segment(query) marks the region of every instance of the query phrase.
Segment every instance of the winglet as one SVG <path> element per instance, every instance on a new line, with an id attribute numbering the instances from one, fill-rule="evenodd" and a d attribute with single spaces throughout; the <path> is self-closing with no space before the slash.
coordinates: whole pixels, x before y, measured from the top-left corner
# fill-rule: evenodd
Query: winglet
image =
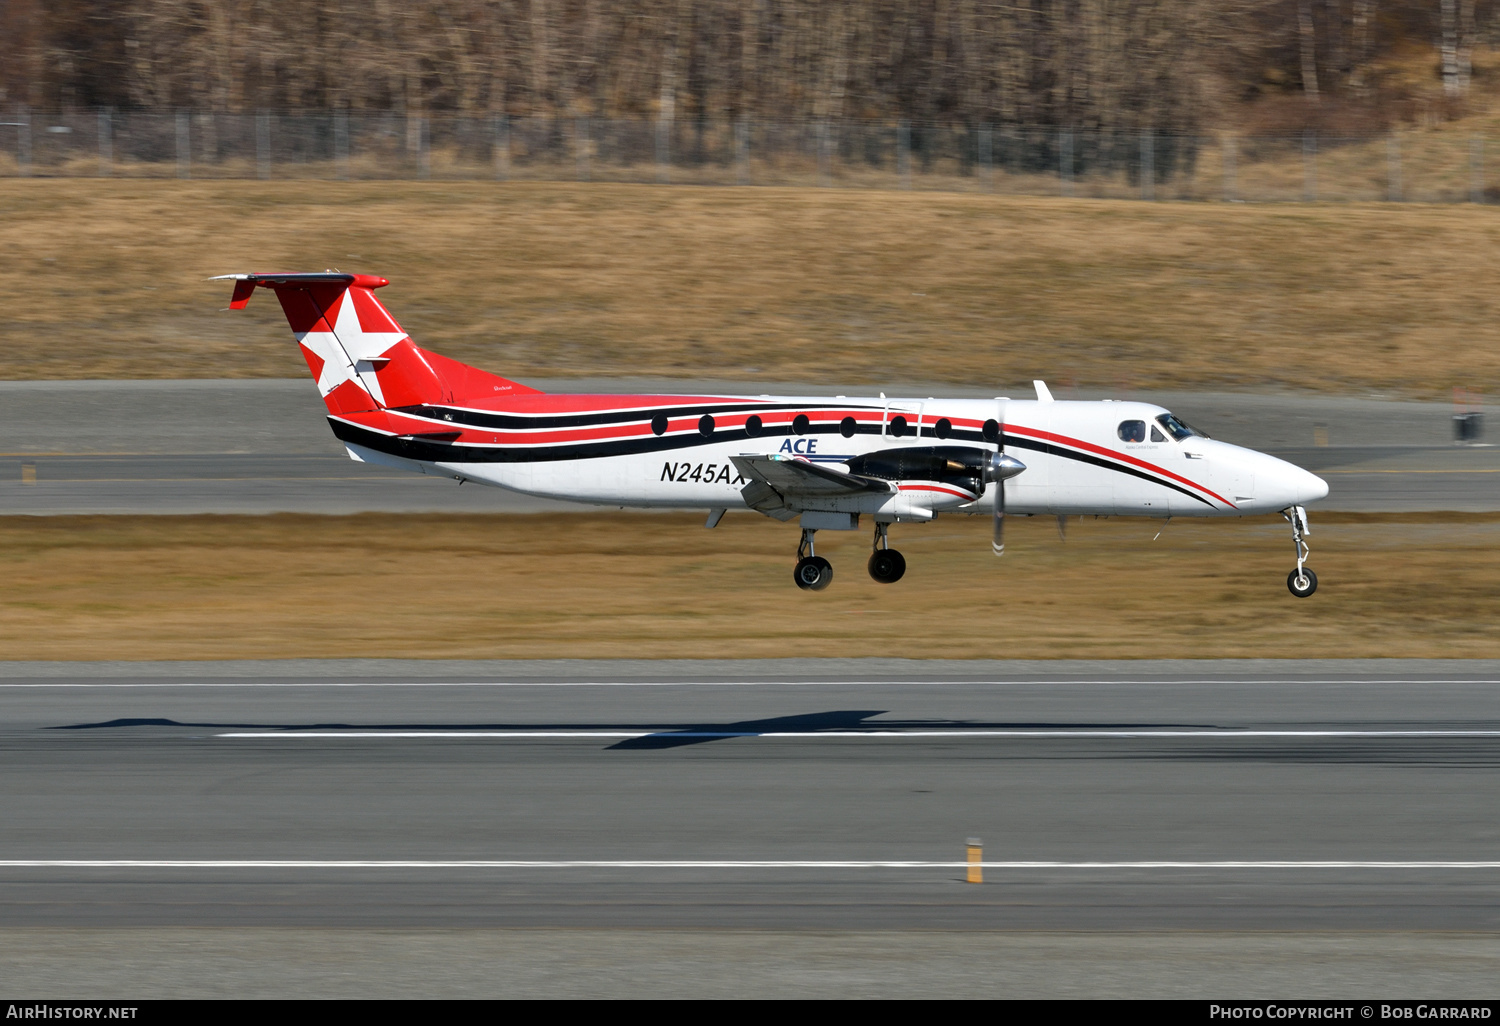
<path id="1" fill-rule="evenodd" d="M 1052 395 L 1045 382 L 1041 380 L 1034 380 L 1033 384 L 1035 389 L 1038 401 L 1043 402 L 1050 402 L 1054 401 Z"/>

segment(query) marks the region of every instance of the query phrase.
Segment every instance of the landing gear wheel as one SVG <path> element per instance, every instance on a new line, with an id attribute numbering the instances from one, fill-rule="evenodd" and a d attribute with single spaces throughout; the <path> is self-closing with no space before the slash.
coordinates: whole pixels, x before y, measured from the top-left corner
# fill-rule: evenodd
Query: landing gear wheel
<path id="1" fill-rule="evenodd" d="M 825 558 L 817 556 L 809 556 L 799 560 L 794 570 L 794 580 L 798 587 L 804 590 L 822 590 L 832 582 L 832 567 Z"/>
<path id="2" fill-rule="evenodd" d="M 1295 596 L 1303 598 L 1308 597 L 1316 591 L 1318 584 L 1317 576 L 1313 571 L 1304 567 L 1300 571 L 1295 569 L 1288 574 L 1287 585 L 1291 593 Z"/>
<path id="3" fill-rule="evenodd" d="M 1287 580 L 1289 591 L 1296 597 L 1305 598 L 1311 596 L 1317 589 L 1317 578 L 1315 573 L 1305 567 L 1309 552 L 1305 537 L 1310 531 L 1307 520 L 1305 508 L 1299 505 L 1289 507 L 1281 512 L 1292 528 L 1294 545 L 1297 561 L 1295 569 L 1289 573 Z"/>
<path id="4" fill-rule="evenodd" d="M 906 571 L 906 561 L 899 551 L 891 549 L 879 549 L 872 554 L 867 565 L 870 576 L 877 582 L 889 584 L 900 580 Z"/>

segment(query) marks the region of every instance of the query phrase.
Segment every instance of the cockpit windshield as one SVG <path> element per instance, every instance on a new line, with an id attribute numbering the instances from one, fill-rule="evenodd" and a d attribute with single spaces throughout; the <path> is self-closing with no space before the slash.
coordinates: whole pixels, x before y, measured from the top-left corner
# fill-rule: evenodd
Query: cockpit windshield
<path id="1" fill-rule="evenodd" d="M 1206 438 L 1210 437 L 1204 432 L 1194 428 L 1171 413 L 1167 413 L 1157 416 L 1156 420 L 1168 434 L 1178 441 L 1194 436 Z"/>

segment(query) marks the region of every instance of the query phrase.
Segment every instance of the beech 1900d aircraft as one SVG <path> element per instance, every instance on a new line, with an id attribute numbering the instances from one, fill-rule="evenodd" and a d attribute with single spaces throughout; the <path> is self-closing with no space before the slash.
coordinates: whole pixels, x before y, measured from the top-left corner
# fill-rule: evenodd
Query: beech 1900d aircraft
<path id="1" fill-rule="evenodd" d="M 1161 407 L 1128 401 L 1055 401 L 1041 381 L 1034 400 L 702 395 L 547 394 L 417 347 L 373 294 L 388 281 L 376 276 L 329 272 L 221 275 L 234 282 L 231 309 L 244 308 L 257 286 L 275 291 L 326 404 L 331 428 L 355 460 L 549 497 L 610 506 L 705 508 L 712 528 L 727 509 L 749 508 L 781 521 L 800 520 L 801 538 L 793 578 L 800 589 L 820 590 L 832 581 L 831 565 L 813 550 L 817 530 L 856 530 L 862 517 L 875 525 L 868 572 L 879 583 L 901 579 L 906 561 L 887 541 L 890 524 L 931 521 L 939 513 L 985 513 L 993 516 L 993 552 L 1001 555 L 1005 514 L 1225 517 L 1280 512 L 1290 524 L 1297 558 L 1287 586 L 1299 598 L 1313 594 L 1318 578 L 1305 565 L 1309 530 L 1304 506 L 1327 495 L 1327 483 L 1307 471 L 1260 452 L 1210 439 Z"/>

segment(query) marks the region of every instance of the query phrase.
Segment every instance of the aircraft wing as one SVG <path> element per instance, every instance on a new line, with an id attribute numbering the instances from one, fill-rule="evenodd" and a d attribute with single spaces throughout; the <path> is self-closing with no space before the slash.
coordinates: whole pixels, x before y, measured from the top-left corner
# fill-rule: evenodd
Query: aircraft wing
<path id="1" fill-rule="evenodd" d="M 887 481 L 853 475 L 801 460 L 797 460 L 778 455 L 730 456 L 739 473 L 750 481 L 741 491 L 749 506 L 777 519 L 787 520 L 797 515 L 801 506 L 799 499 L 850 496 L 862 493 L 888 494 L 896 489 Z"/>

